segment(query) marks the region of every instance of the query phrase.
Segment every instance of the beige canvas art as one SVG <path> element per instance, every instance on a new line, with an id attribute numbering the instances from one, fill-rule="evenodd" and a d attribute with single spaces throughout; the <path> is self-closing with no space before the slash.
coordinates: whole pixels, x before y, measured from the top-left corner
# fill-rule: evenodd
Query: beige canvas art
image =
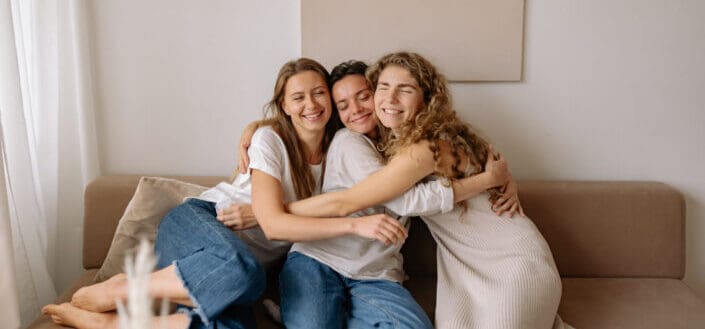
<path id="1" fill-rule="evenodd" d="M 323 0 L 301 0 L 301 43 L 302 55 L 316 59 L 329 69 L 339 63 L 349 59 L 359 59 L 370 63 L 386 53 L 403 50 L 418 52 L 430 60 L 452 81 L 521 81 L 522 75 L 524 0 L 358 0 L 353 1 Z"/>

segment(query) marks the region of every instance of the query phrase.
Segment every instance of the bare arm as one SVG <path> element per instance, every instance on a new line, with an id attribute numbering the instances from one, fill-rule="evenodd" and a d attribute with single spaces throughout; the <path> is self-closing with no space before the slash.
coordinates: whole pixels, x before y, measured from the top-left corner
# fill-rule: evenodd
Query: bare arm
<path id="1" fill-rule="evenodd" d="M 328 216 L 332 215 L 343 216 L 375 205 L 382 204 L 394 198 L 410 188 L 420 180 L 434 172 L 435 162 L 427 142 L 422 142 L 408 147 L 392 158 L 388 164 L 383 168 L 349 189 L 327 193 L 289 204 L 288 209 L 291 213 L 304 214 L 311 216 Z M 459 194 L 466 198 L 493 187 L 503 185 L 505 180 L 498 182 L 493 174 L 488 172 L 484 172 L 464 179 L 461 183 L 454 185 L 454 192 L 457 188 Z"/>
<path id="2" fill-rule="evenodd" d="M 419 211 L 419 206 L 413 204 L 425 202 L 435 193 L 439 193 L 440 180 L 435 182 L 420 183 L 411 190 L 407 191 L 401 196 L 383 204 L 395 213 L 404 216 L 409 216 L 431 214 L 441 212 L 440 205 L 431 205 L 432 210 L 427 213 Z M 234 230 L 246 229 L 257 225 L 257 221 L 250 205 L 244 204 L 234 204 L 218 213 L 218 218 L 227 226 Z M 466 178 L 454 181 L 451 185 L 454 203 L 466 200 L 486 190 L 488 176 L 474 175 Z M 305 200 L 297 201 L 289 205 L 289 209 L 296 208 L 301 212 L 294 215 L 315 217 L 320 216 L 346 216 L 349 214 L 342 214 L 336 209 L 322 209 L 320 203 L 327 202 L 326 198 L 331 196 L 320 195 Z M 510 217 L 517 212 L 524 216 L 517 194 L 516 184 L 510 176 L 509 181 L 502 188 L 502 195 L 493 205 L 496 213 L 501 216 L 505 212 L 509 212 Z M 496 170 L 489 165 L 485 166 L 490 170 Z M 500 162 L 497 160 L 488 160 L 488 162 Z M 331 213 L 323 213 L 328 210 Z M 499 173 L 494 176 L 503 175 Z"/>
<path id="3" fill-rule="evenodd" d="M 488 174 L 484 175 L 474 175 L 458 180 L 453 180 L 449 187 L 445 187 L 441 180 L 419 183 L 395 199 L 384 203 L 385 206 L 397 214 L 404 216 L 418 216 L 431 215 L 448 212 L 453 209 L 454 204 L 475 196 L 485 191 L 488 187 L 487 180 L 502 181 L 510 176 L 505 160 L 501 158 L 488 158 L 485 168 Z M 509 199 L 501 207 L 510 207 L 513 199 Z"/>
<path id="4" fill-rule="evenodd" d="M 518 197 L 516 184 L 511 177 L 507 164 L 501 155 L 497 154 L 496 157 L 488 157 L 484 173 L 453 181 L 450 189 L 442 186 L 440 181 L 420 183 L 392 200 L 383 201 L 384 195 L 373 193 L 366 195 L 379 197 L 366 200 L 357 198 L 352 191 L 342 192 L 333 192 L 288 204 L 289 211 L 295 215 L 316 217 L 337 216 L 346 216 L 357 210 L 356 207 L 366 208 L 375 205 L 382 204 L 397 214 L 407 216 L 433 214 L 450 210 L 453 204 L 468 199 L 492 187 L 499 186 L 499 182 L 505 182 L 501 190 L 503 195 L 494 203 L 493 208 L 498 215 L 508 211 L 511 217 L 516 212 L 524 215 Z M 376 151 L 365 142 L 354 138 L 346 140 L 343 136 L 346 151 L 334 156 L 333 163 L 338 163 L 335 170 L 343 170 L 355 180 L 359 182 L 378 171 L 382 172 L 371 177 L 369 181 L 386 182 L 386 174 L 395 177 L 403 176 L 394 171 L 394 167 L 385 167 Z M 217 217 L 226 225 L 234 229 L 242 229 L 256 225 L 256 221 L 249 205 L 235 205 Z M 414 158 L 413 150 L 394 158 L 391 165 L 398 165 L 401 161 L 414 162 L 424 157 Z M 419 163 L 418 169 L 422 167 L 423 163 Z M 354 200 L 345 200 L 349 196 Z M 427 202 L 435 198 L 431 204 Z M 394 193 L 392 188 L 390 195 Z M 428 162 L 429 152 L 426 159 Z"/>
<path id="5" fill-rule="evenodd" d="M 336 237 L 348 234 L 355 234 L 365 237 L 378 240 L 386 244 L 391 243 L 401 243 L 406 237 L 406 231 L 397 220 L 383 214 L 354 218 L 316 218 L 304 217 L 290 214 L 285 211 L 283 203 L 283 191 L 279 180 L 255 168 L 252 172 L 252 208 L 261 228 L 268 239 L 276 240 L 299 241 L 312 241 Z"/>
<path id="6" fill-rule="evenodd" d="M 492 146 L 490 144 L 490 156 L 488 156 L 484 167 L 486 171 L 458 180 L 454 181 L 453 187 L 455 202 L 459 202 L 471 198 L 484 191 L 491 188 L 504 185 L 511 180 L 511 174 L 509 171 L 507 162 L 501 154 L 495 154 Z"/>

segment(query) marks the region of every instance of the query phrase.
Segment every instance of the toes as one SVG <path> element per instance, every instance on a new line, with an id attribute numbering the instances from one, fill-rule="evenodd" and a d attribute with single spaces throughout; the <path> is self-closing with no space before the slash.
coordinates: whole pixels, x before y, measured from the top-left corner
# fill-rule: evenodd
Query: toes
<path id="1" fill-rule="evenodd" d="M 53 304 L 49 304 L 49 305 L 44 306 L 41 311 L 43 315 L 54 314 L 55 314 L 57 309 L 58 305 Z"/>
<path id="2" fill-rule="evenodd" d="M 42 313 L 50 316 L 52 321 L 57 324 L 63 324 L 64 322 L 60 314 L 61 312 L 62 305 L 50 304 L 42 308 Z"/>

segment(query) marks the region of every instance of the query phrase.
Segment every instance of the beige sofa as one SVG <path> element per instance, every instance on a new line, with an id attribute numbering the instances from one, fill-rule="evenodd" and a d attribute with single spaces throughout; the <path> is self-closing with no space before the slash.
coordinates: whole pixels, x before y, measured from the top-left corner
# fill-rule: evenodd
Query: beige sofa
<path id="1" fill-rule="evenodd" d="M 685 206 L 683 196 L 665 184 L 646 182 L 575 182 L 521 181 L 520 194 L 526 211 L 540 229 L 551 247 L 563 279 L 563 296 L 559 311 L 564 320 L 579 329 L 654 328 L 705 328 L 705 303 L 682 281 L 685 265 Z M 67 301 L 76 289 L 90 283 L 105 258 L 117 224 L 139 181 L 139 176 L 105 176 L 97 179 L 86 188 L 83 257 L 84 275 L 77 279 L 72 287 L 62 293 L 57 302 Z M 418 221 L 413 223 L 409 238 L 404 248 L 405 267 L 410 279 L 405 284 L 432 318 L 435 304 L 435 244 L 424 225 Z M 174 177 L 179 179 L 207 186 L 213 186 L 225 177 Z M 275 324 L 263 314 L 262 309 L 257 307 L 259 328 L 278 328 Z M 40 316 L 29 328 L 61 328 L 52 324 L 48 317 Z M 277 285 L 271 283 L 267 293 L 275 294 Z"/>

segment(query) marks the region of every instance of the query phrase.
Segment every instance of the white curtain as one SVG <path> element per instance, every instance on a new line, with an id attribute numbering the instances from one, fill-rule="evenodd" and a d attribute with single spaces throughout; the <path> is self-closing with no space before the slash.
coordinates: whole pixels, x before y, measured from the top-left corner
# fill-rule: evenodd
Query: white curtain
<path id="1" fill-rule="evenodd" d="M 12 244 L 13 258 L 3 258 L 9 265 L 0 267 L 0 284 L 12 283 L 17 292 L 16 304 L 0 311 L 20 314 L 0 314 L 0 319 L 19 317 L 22 326 L 26 326 L 38 313 L 42 306 L 53 301 L 56 296 L 56 287 L 61 289 L 81 271 L 82 212 L 82 193 L 84 186 L 99 173 L 97 155 L 86 15 L 85 1 L 0 0 L 0 119 L 3 177 L 0 196 L 0 248 Z M 4 230 L 9 226 L 11 239 Z"/>

